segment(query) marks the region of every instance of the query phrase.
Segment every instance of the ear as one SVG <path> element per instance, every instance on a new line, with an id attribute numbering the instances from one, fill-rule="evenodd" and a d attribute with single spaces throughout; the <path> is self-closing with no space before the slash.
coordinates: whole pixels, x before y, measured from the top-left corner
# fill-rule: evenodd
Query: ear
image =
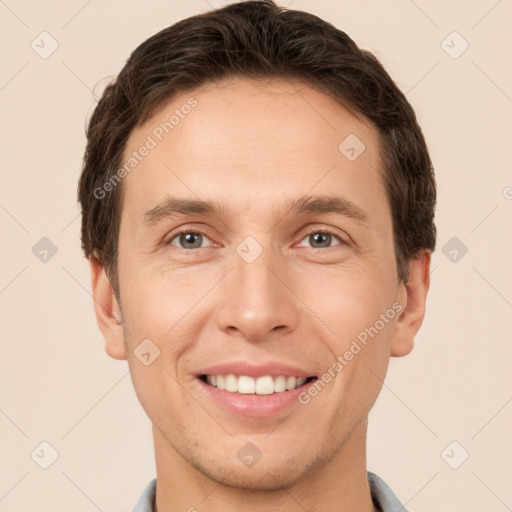
<path id="1" fill-rule="evenodd" d="M 122 320 L 121 311 L 113 289 L 107 277 L 103 266 L 95 256 L 91 256 L 89 260 L 91 271 L 92 286 L 95 312 L 98 325 L 105 339 L 105 349 L 108 355 L 112 358 L 122 360 L 126 359 L 126 352 L 124 344 Z"/>
<path id="2" fill-rule="evenodd" d="M 404 308 L 396 323 L 394 328 L 391 349 L 391 356 L 397 357 L 404 356 L 410 353 L 413 348 L 415 336 L 419 330 L 424 318 L 425 312 L 426 299 L 430 284 L 430 273 L 431 251 L 425 251 L 419 257 L 409 261 L 409 266 L 410 270 L 407 284 L 401 282 L 399 290 L 398 299 Z"/>

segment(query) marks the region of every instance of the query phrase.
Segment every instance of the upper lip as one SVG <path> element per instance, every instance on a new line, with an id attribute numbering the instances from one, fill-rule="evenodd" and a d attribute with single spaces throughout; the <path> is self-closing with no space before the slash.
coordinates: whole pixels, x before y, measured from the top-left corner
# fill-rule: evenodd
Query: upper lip
<path id="1" fill-rule="evenodd" d="M 204 375 L 222 375 L 233 374 L 237 376 L 245 376 L 258 377 L 268 375 L 277 375 L 301 377 L 313 377 L 316 375 L 309 371 L 283 363 L 275 362 L 269 362 L 256 365 L 243 361 L 234 361 L 227 363 L 222 363 L 209 366 L 202 369 L 197 373 L 197 376 Z"/>

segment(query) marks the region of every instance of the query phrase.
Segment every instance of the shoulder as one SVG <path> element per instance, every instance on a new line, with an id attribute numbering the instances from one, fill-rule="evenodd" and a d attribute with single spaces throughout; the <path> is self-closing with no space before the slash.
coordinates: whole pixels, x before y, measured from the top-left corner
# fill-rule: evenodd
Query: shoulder
<path id="1" fill-rule="evenodd" d="M 373 501 L 381 512 L 407 512 L 407 511 L 390 488 L 385 482 L 384 480 L 374 473 L 368 471 L 367 476 Z"/>
<path id="2" fill-rule="evenodd" d="M 132 512 L 154 512 L 154 506 L 156 491 L 156 477 L 148 483 L 139 499 Z"/>

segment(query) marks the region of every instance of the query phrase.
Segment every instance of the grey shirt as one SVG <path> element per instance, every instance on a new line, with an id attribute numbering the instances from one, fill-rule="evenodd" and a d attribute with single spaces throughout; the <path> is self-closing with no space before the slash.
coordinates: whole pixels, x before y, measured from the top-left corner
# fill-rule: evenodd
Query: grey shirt
<path id="1" fill-rule="evenodd" d="M 375 505 L 381 512 L 408 512 L 394 494 L 387 484 L 377 475 L 371 472 L 367 472 L 367 475 L 372 498 Z M 156 477 L 147 485 L 132 512 L 154 512 L 154 507 L 156 488 Z"/>

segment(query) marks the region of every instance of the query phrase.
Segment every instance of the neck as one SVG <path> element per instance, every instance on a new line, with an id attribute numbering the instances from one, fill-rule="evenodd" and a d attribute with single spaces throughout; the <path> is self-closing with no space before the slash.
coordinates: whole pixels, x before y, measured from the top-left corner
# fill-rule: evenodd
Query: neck
<path id="1" fill-rule="evenodd" d="M 153 430 L 157 476 L 156 503 L 155 512 L 172 512 L 179 511 L 202 512 L 238 512 L 242 510 L 249 512 L 273 511 L 302 512 L 306 510 L 322 510 L 322 512 L 338 512 L 346 510 L 356 510 L 360 512 L 376 512 L 372 502 L 366 471 L 366 439 L 367 421 L 365 420 L 355 430 L 342 447 L 330 461 L 298 482 L 278 491 L 262 491 L 242 489 L 224 485 L 205 476 L 192 466 L 176 452 L 154 425 Z"/>

